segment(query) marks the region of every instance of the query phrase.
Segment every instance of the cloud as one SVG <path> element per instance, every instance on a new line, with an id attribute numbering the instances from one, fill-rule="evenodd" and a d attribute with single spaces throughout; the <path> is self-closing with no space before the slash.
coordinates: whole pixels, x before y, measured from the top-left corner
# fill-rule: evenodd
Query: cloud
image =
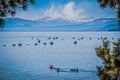
<path id="1" fill-rule="evenodd" d="M 108 17 L 115 17 L 116 11 L 117 10 L 113 10 L 109 8 L 103 9 L 101 9 L 97 3 L 98 2 L 94 2 L 93 0 L 93 2 L 84 0 L 68 0 L 66 4 L 66 2 L 60 3 L 59 1 L 53 0 L 56 2 L 53 2 L 50 0 L 50 3 L 49 4 L 41 3 L 45 5 L 43 6 L 42 7 L 39 3 L 39 2 L 33 6 L 29 6 L 29 7 L 27 11 L 23 11 L 20 9 L 17 10 L 17 13 L 16 17 L 23 18 L 23 19 L 36 20 L 46 17 L 59 18 L 72 20 L 76 20 L 81 18 L 85 18 L 94 17 L 98 18 L 105 17 L 103 18 Z"/>
<path id="2" fill-rule="evenodd" d="M 45 11 L 44 15 L 47 16 L 54 18 L 60 18 L 58 17 L 65 19 L 75 20 L 81 18 L 83 18 L 84 17 L 83 12 L 84 14 L 84 9 L 83 9 L 79 7 L 79 9 L 77 9 L 75 3 L 74 2 L 70 2 L 67 4 L 62 6 L 58 6 L 52 5 L 51 6 L 49 9 L 45 10 Z"/>

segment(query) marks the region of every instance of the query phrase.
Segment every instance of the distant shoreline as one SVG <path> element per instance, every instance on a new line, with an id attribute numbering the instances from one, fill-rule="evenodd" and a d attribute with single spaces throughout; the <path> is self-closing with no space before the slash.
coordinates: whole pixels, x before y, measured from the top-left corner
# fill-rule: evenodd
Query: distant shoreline
<path id="1" fill-rule="evenodd" d="M 115 37 L 115 35 L 118 36 L 120 35 L 120 32 L 115 32 L 117 31 L 113 32 L 114 31 L 110 32 L 0 32 L 0 36 L 53 36 L 51 35 L 56 36 L 69 36 L 67 35 L 72 36 L 80 36 L 85 35 L 89 36 L 94 35 L 95 36 L 99 36 L 99 34 L 102 34 L 104 36 L 109 35 Z M 96 33 L 97 33 L 97 34 L 96 35 Z"/>

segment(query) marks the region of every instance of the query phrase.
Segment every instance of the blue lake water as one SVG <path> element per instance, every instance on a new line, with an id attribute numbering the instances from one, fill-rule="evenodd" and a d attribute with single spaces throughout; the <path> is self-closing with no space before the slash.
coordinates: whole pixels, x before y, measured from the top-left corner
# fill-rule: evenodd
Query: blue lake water
<path id="1" fill-rule="evenodd" d="M 0 80 L 99 80 L 96 73 L 96 67 L 97 65 L 101 65 L 101 60 L 97 57 L 94 49 L 102 44 L 102 38 L 106 38 L 111 41 L 117 41 L 118 38 L 120 38 L 120 32 L 1 32 L 0 35 Z M 79 72 L 78 73 L 74 72 L 61 72 L 57 73 L 56 70 L 52 70 L 48 69 L 49 65 L 52 65 L 57 68 L 67 71 L 74 68 L 78 68 Z M 52 41 L 53 45 L 49 45 Z M 40 40 L 40 43 L 37 41 Z M 18 44 L 22 44 L 21 46 Z"/>

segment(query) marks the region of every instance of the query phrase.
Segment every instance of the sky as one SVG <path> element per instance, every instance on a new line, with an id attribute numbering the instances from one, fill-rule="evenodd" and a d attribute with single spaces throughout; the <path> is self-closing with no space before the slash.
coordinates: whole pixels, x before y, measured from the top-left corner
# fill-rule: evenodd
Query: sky
<path id="1" fill-rule="evenodd" d="M 97 0 L 36 0 L 35 4 L 30 4 L 28 5 L 28 9 L 27 11 L 23 11 L 22 9 L 17 10 L 17 14 L 16 17 L 23 18 L 23 19 L 36 20 L 46 17 L 57 18 L 61 18 L 65 19 L 74 20 L 82 18 L 88 18 L 92 17 L 99 18 L 112 18 L 110 17 L 115 18 L 116 16 L 116 11 L 109 8 L 105 8 L 105 9 L 100 8 L 98 2 L 97 4 Z"/>

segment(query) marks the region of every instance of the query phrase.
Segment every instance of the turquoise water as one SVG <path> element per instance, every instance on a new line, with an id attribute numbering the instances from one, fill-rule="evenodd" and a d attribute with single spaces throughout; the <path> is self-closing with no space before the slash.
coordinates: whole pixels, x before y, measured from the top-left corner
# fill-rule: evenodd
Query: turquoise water
<path id="1" fill-rule="evenodd" d="M 120 32 L 27 32 L 3 32 L 5 33 L 0 33 L 0 80 L 99 80 L 96 74 L 96 67 L 97 65 L 101 65 L 101 60 L 97 57 L 95 52 L 95 48 L 101 45 L 102 41 L 102 38 L 106 38 L 111 41 L 117 41 L 118 38 L 120 38 Z M 68 71 L 71 69 L 76 68 L 80 69 L 78 73 L 74 72 L 61 72 L 57 73 L 56 70 L 52 70 L 48 69 L 49 65 L 53 65 L 54 67 L 59 68 L 66 71 Z M 50 45 L 51 42 L 53 42 L 53 45 Z M 20 47 L 19 44 L 23 44 Z M 40 42 L 37 41 L 40 40 Z"/>

